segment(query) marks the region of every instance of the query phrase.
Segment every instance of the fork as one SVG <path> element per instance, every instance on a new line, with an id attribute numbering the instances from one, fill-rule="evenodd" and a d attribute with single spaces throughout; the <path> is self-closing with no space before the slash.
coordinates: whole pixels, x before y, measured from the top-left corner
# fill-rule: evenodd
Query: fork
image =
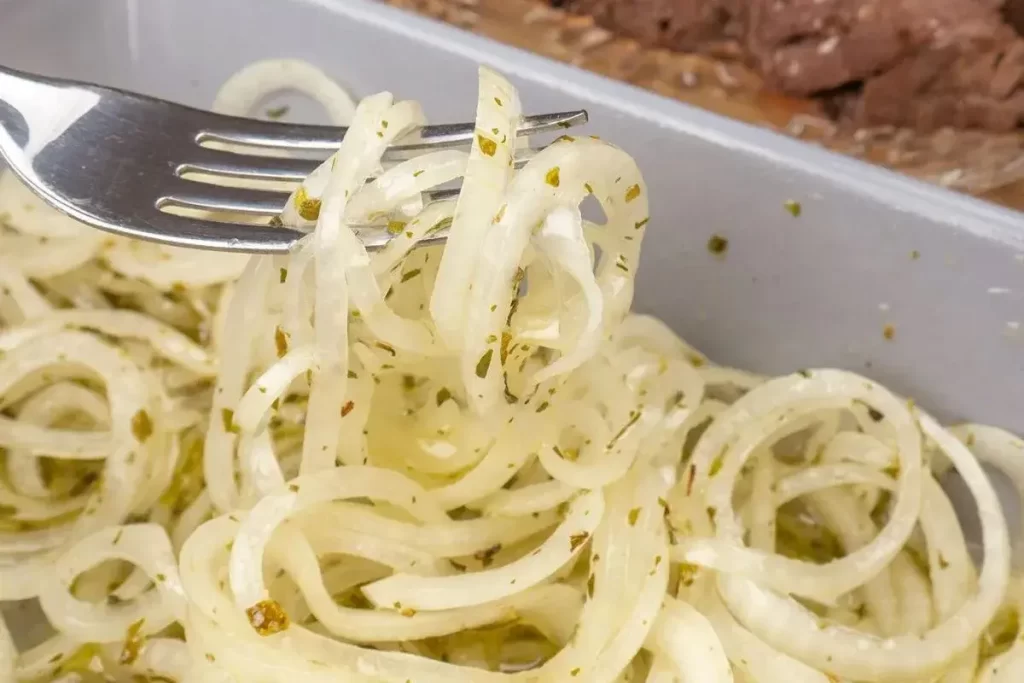
<path id="1" fill-rule="evenodd" d="M 126 91 L 81 82 L 38 76 L 0 66 L 0 156 L 17 176 L 45 202 L 82 223 L 116 234 L 176 246 L 233 252 L 285 253 L 304 233 L 283 227 L 182 216 L 180 210 L 242 215 L 252 220 L 280 215 L 290 194 L 279 189 L 237 186 L 239 182 L 300 182 L 339 146 L 346 128 L 280 123 L 217 114 Z M 392 146 L 384 158 L 397 161 L 426 151 L 470 145 L 474 131 L 473 122 L 423 127 L 417 143 Z M 585 110 L 525 117 L 519 136 L 545 133 L 587 122 Z M 369 250 L 382 248 L 393 237 L 384 226 L 358 226 L 357 232 Z M 307 156 L 319 154 L 321 159 L 258 155 L 238 148 L 257 151 L 282 150 Z M 425 203 L 455 197 L 459 189 L 443 189 L 424 193 Z M 232 182 L 229 186 L 184 177 L 200 174 L 204 179 Z M 432 243 L 445 239 L 444 234 L 431 235 Z"/>

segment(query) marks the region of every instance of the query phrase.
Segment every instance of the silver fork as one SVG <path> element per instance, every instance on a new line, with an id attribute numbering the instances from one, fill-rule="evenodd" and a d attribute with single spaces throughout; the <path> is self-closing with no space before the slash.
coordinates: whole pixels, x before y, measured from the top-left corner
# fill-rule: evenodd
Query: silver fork
<path id="1" fill-rule="evenodd" d="M 186 174 L 251 181 L 300 181 L 340 145 L 345 128 L 279 123 L 220 115 L 133 93 L 85 83 L 38 76 L 0 67 L 0 156 L 19 178 L 47 203 L 83 223 L 116 234 L 178 246 L 236 252 L 285 253 L 303 233 L 288 229 L 256 224 L 217 221 L 175 215 L 168 210 L 200 210 L 251 217 L 273 217 L 283 210 L 289 193 L 278 190 L 221 185 L 184 178 Z M 425 127 L 418 142 L 389 148 L 385 159 L 402 159 L 425 151 L 468 145 L 474 136 L 472 122 Z M 519 135 L 534 135 L 586 123 L 585 110 L 526 117 Z M 209 142 L 249 148 L 320 154 L 322 159 L 264 156 L 210 147 Z M 365 226 L 357 230 L 369 250 L 380 248 L 392 238 L 384 226 Z M 426 202 L 454 197 L 459 190 L 448 189 L 425 193 Z M 444 240 L 439 233 L 431 241 Z"/>

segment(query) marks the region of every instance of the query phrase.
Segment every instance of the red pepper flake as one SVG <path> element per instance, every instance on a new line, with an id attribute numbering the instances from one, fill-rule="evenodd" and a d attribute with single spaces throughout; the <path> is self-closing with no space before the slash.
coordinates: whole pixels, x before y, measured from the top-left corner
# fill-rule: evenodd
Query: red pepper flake
<path id="1" fill-rule="evenodd" d="M 625 200 L 627 203 L 632 201 L 639 197 L 641 193 L 640 185 L 635 184 L 627 189 L 625 196 Z"/>
<path id="2" fill-rule="evenodd" d="M 347 401 L 341 409 L 341 416 L 342 418 L 346 417 L 349 413 L 351 413 L 354 408 L 354 401 Z"/>

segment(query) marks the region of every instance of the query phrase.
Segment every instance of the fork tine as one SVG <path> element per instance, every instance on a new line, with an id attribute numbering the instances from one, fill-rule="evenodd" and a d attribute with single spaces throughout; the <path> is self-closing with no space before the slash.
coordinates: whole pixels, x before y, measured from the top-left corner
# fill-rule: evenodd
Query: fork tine
<path id="1" fill-rule="evenodd" d="M 201 129 L 195 136 L 196 143 L 213 142 L 254 147 L 332 152 L 339 146 L 346 129 L 339 127 L 287 124 L 235 117 L 218 117 L 216 125 Z M 426 126 L 421 131 L 421 140 L 414 144 L 391 147 L 388 152 L 397 153 L 454 146 L 471 142 L 474 130 L 474 123 L 453 124 Z M 587 115 L 583 110 L 568 112 L 526 116 L 518 132 L 520 136 L 549 132 L 586 123 Z"/>
<path id="2" fill-rule="evenodd" d="M 282 213 L 290 193 L 255 188 L 235 187 L 186 180 L 183 185 L 176 185 L 174 191 L 164 193 L 157 200 L 156 205 L 159 209 L 165 206 L 211 211 L 230 212 L 261 216 L 274 216 Z M 459 198 L 461 182 L 458 187 L 430 190 L 423 193 L 424 201 L 428 203 Z M 227 176 L 250 178 L 270 178 L 279 180 L 292 179 L 284 176 L 287 171 L 281 170 L 279 175 L 259 174 L 266 169 L 252 168 L 239 173 L 223 172 Z M 178 166 L 190 172 L 220 173 L 215 163 L 191 164 Z M 518 169 L 525 165 L 530 159 L 517 159 L 515 164 Z M 294 179 L 301 181 L 306 175 L 296 175 Z M 260 160 L 264 157 L 253 157 Z M 278 170 L 269 169 L 272 173 Z"/>
<path id="3" fill-rule="evenodd" d="M 180 176 L 187 173 L 199 173 L 234 178 L 287 182 L 301 182 L 321 164 L 323 160 L 273 157 L 245 154 L 205 147 L 200 147 L 191 151 L 189 161 L 179 164 L 176 169 L 176 174 Z M 517 150 L 515 165 L 519 169 L 545 147 Z"/>
<path id="4" fill-rule="evenodd" d="M 237 178 L 300 182 L 308 176 L 321 164 L 323 160 L 309 159 L 270 157 L 236 153 L 203 147 L 189 151 L 189 161 L 180 164 L 176 170 L 178 176 L 187 173 L 202 173 Z"/>
<path id="5" fill-rule="evenodd" d="M 184 218 L 180 216 L 154 210 L 129 224 L 118 224 L 117 234 L 174 246 L 187 245 L 192 248 L 241 253 L 286 254 L 304 236 L 302 232 L 288 228 L 221 222 L 195 218 Z"/>
<path id="6" fill-rule="evenodd" d="M 277 216 L 283 211 L 290 193 L 186 181 L 171 184 L 171 189 L 162 193 L 156 202 L 157 209 L 169 206 L 207 211 L 235 213 L 260 216 Z"/>
<path id="7" fill-rule="evenodd" d="M 171 206 L 180 208 L 261 216 L 276 216 L 282 212 L 290 195 L 286 193 L 191 182 L 171 192 L 162 193 L 155 204 L 159 208 Z M 423 193 L 424 201 L 428 203 L 458 198 L 461 189 L 457 187 L 430 191 Z"/>

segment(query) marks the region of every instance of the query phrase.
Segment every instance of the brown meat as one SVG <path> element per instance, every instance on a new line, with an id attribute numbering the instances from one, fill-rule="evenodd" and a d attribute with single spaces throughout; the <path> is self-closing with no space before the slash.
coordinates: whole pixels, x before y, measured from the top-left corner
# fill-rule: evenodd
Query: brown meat
<path id="1" fill-rule="evenodd" d="M 891 124 L 908 126 L 927 131 L 946 126 L 962 128 L 982 128 L 995 131 L 1010 131 L 1024 123 L 1024 40 L 1010 39 L 999 45 L 948 45 L 941 48 L 921 50 L 903 60 L 897 66 L 865 82 L 862 96 L 849 113 L 855 120 L 868 124 Z"/>
<path id="2" fill-rule="evenodd" d="M 1005 0 L 1003 11 L 1003 15 L 1007 21 L 1019 34 L 1024 35 L 1024 0 Z"/>
<path id="3" fill-rule="evenodd" d="M 825 97 L 843 117 L 864 124 L 910 125 L 925 131 L 944 126 L 977 127 L 1006 132 L 1024 124 L 1024 43 L 1010 22 L 1024 26 L 1024 0 L 555 0 L 555 4 L 576 12 L 591 14 L 597 21 L 648 44 L 691 52 L 710 52 L 709 46 L 731 38 L 738 40 L 748 60 L 758 68 L 769 86 L 791 95 Z"/>
<path id="4" fill-rule="evenodd" d="M 908 38 L 901 30 L 895 6 L 900 0 L 747 0 L 746 44 L 769 83 L 788 93 L 802 96 L 833 89 L 867 78 L 893 64 L 906 52 Z"/>
<path id="5" fill-rule="evenodd" d="M 599 23 L 631 37 L 646 45 L 693 52 L 704 51 L 709 42 L 718 42 L 730 37 L 732 16 L 730 6 L 735 5 L 737 0 L 551 0 L 549 4 L 577 13 L 593 16 Z"/>

